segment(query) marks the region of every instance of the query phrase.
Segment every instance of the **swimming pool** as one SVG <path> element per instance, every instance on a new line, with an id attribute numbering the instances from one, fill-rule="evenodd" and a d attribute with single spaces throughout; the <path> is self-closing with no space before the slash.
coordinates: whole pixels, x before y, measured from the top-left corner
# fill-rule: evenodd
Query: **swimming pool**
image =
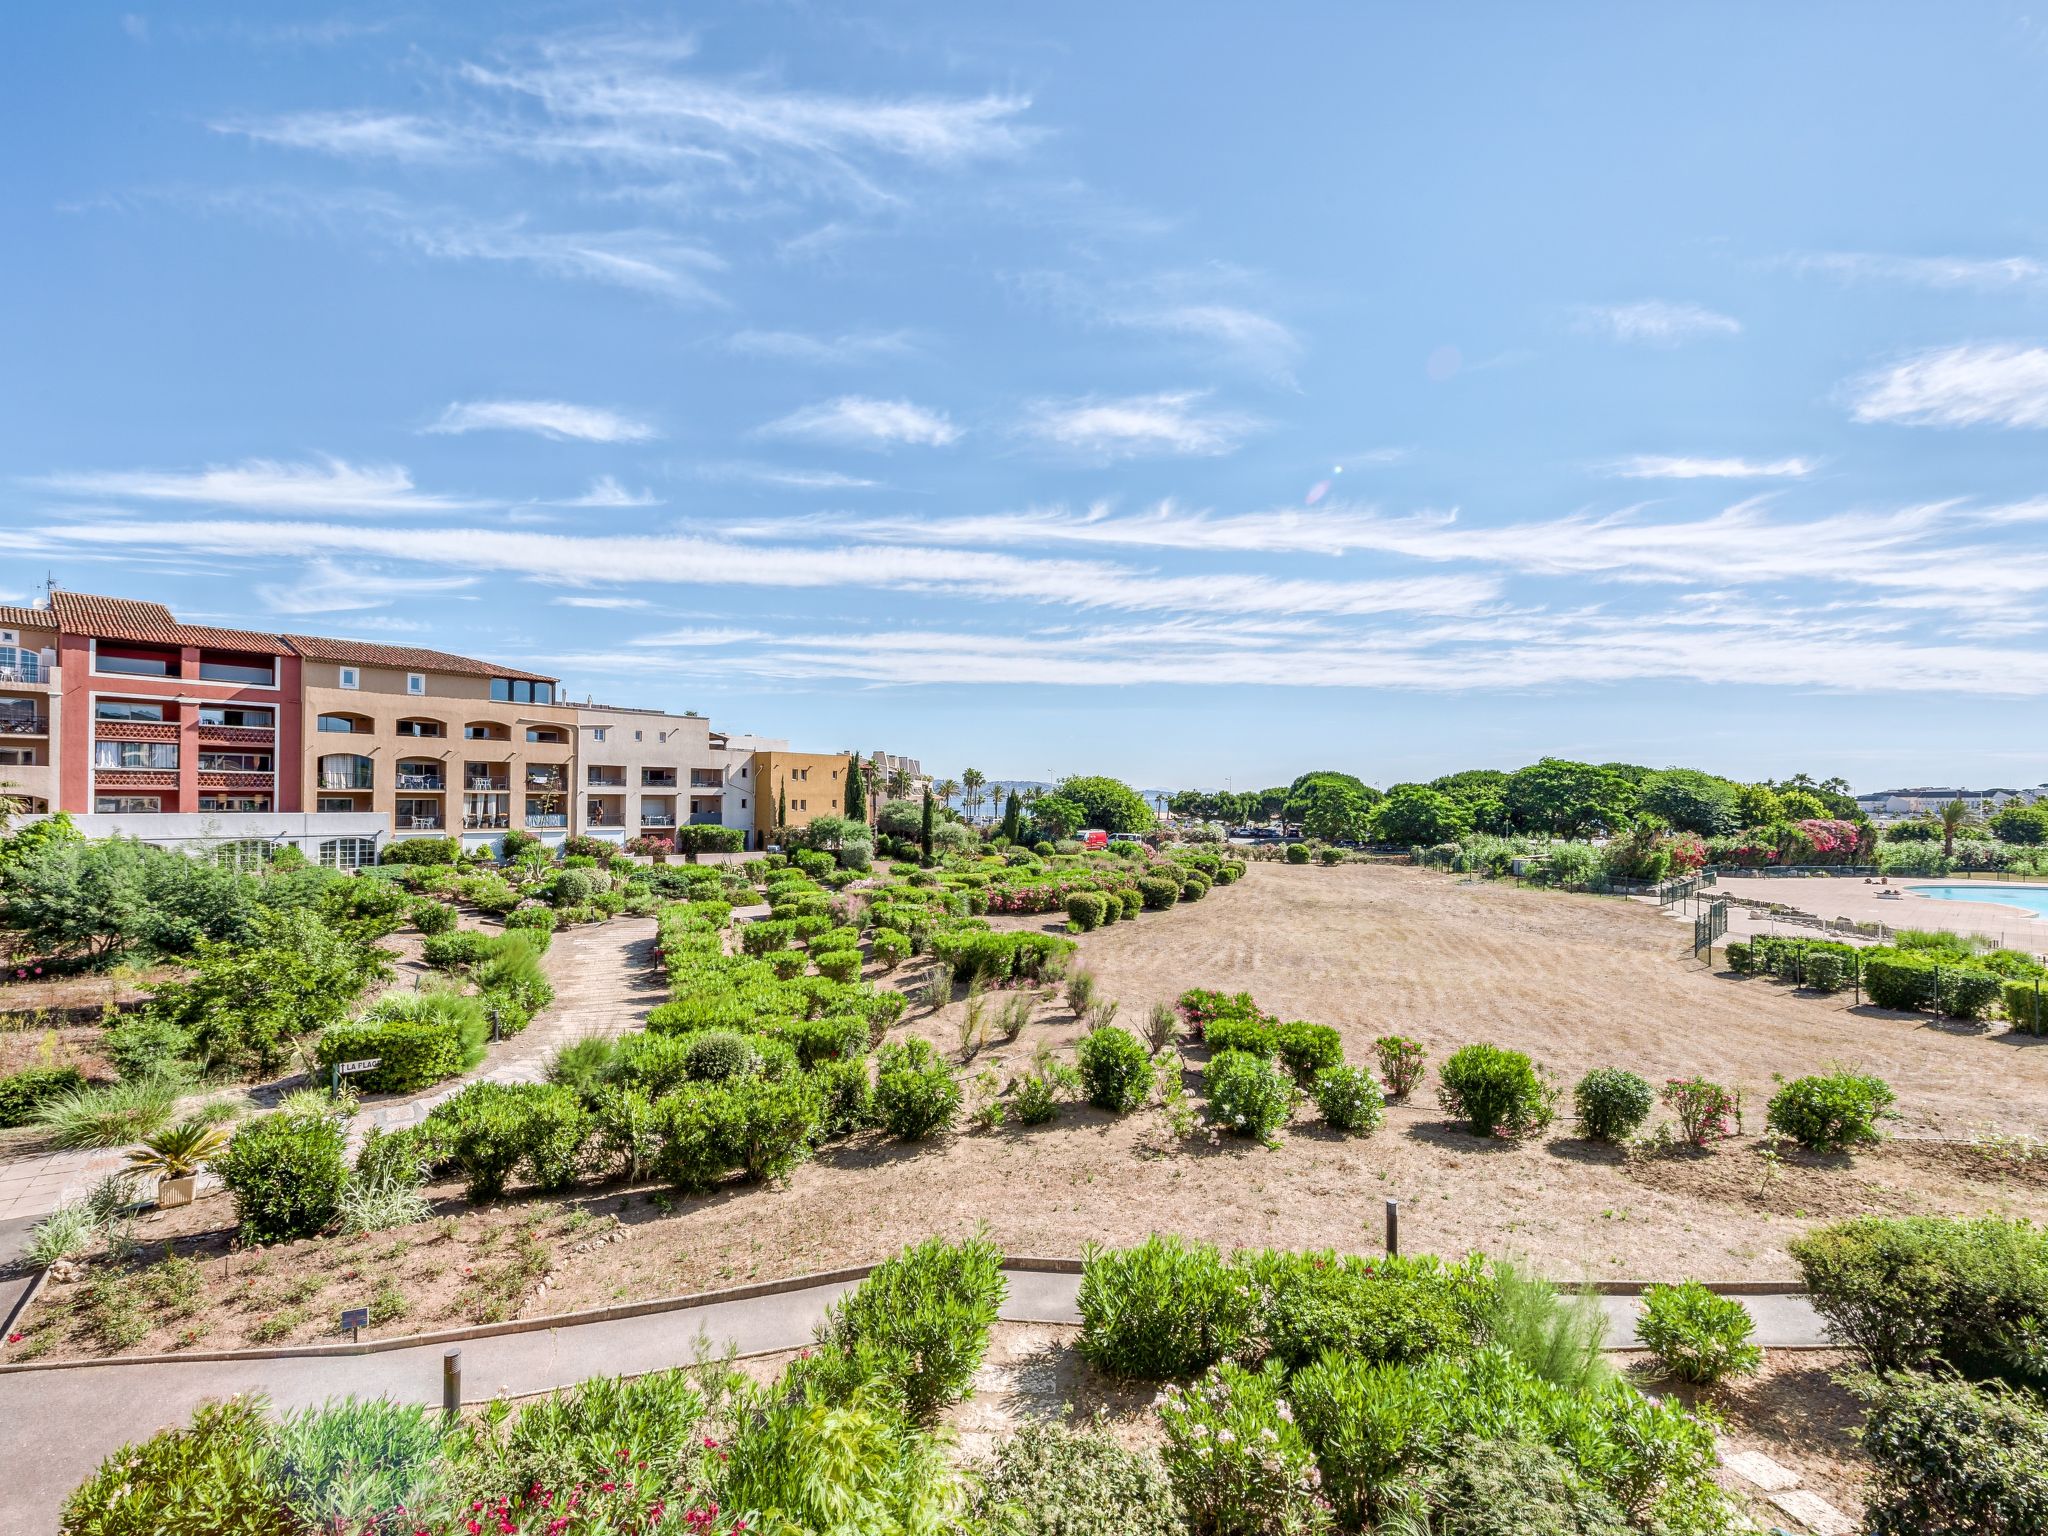
<path id="1" fill-rule="evenodd" d="M 1912 894 L 1929 898 L 1990 904 L 2020 909 L 2035 917 L 2048 916 L 2048 886 L 2016 886 L 1969 884 L 1916 885 L 1909 888 Z"/>

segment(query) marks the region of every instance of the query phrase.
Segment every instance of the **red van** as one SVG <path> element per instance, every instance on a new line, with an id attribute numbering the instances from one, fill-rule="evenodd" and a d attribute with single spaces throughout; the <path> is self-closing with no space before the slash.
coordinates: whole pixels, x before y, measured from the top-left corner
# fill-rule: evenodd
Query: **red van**
<path id="1" fill-rule="evenodd" d="M 1108 834 L 1100 829 L 1085 829 L 1076 833 L 1076 838 L 1087 849 L 1105 848 L 1108 844 Z"/>

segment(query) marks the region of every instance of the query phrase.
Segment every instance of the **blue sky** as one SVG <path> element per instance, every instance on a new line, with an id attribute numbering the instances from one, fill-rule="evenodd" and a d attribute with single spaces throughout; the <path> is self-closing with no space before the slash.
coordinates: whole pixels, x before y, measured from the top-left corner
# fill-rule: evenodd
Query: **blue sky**
<path id="1" fill-rule="evenodd" d="M 11 9 L 1 261 L 0 601 L 40 583 L 162 599 L 192 619 L 425 643 L 560 671 L 576 697 L 683 708 L 821 749 L 881 747 L 1009 778 L 1108 770 L 1146 784 L 1261 784 L 1332 766 L 1381 782 L 1555 754 L 1703 766 L 1745 777 L 1841 773 L 1856 783 L 2047 780 L 2048 255 L 2038 181 L 2048 110 L 2048 20 L 2018 5 L 1073 5 L 204 5 Z"/>

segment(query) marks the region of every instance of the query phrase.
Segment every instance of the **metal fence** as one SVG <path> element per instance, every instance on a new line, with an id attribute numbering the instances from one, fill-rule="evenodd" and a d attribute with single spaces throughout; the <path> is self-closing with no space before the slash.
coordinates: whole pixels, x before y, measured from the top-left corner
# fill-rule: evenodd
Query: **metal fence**
<path id="1" fill-rule="evenodd" d="M 1728 903 L 1724 900 L 1716 900 L 1694 919 L 1693 951 L 1695 958 L 1700 958 L 1704 950 L 1707 961 L 1711 963 L 1713 944 L 1725 935 L 1727 928 Z"/>

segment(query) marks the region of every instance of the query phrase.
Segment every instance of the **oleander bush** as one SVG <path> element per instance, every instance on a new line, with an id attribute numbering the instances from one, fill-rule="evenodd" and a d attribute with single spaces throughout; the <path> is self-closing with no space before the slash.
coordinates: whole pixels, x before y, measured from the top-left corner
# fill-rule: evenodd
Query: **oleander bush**
<path id="1" fill-rule="evenodd" d="M 1648 1081 L 1635 1073 L 1616 1068 L 1598 1068 L 1587 1073 L 1574 1088 L 1574 1106 L 1580 1134 L 1589 1139 L 1608 1142 L 1628 1141 L 1645 1122 L 1654 1104 L 1654 1093 Z"/>
<path id="2" fill-rule="evenodd" d="M 1671 1376 L 1690 1383 L 1712 1385 L 1728 1377 L 1753 1373 L 1762 1361 L 1762 1350 L 1749 1341 L 1755 1325 L 1746 1308 L 1737 1300 L 1714 1293 L 1696 1281 L 1648 1286 L 1642 1294 L 1643 1312 L 1637 1324 L 1637 1334 Z"/>
<path id="3" fill-rule="evenodd" d="M 1517 1139 L 1535 1134 L 1548 1127 L 1554 1115 L 1556 1091 L 1526 1054 L 1483 1044 L 1466 1045 L 1447 1059 L 1440 1071 L 1439 1104 L 1448 1116 L 1463 1120 L 1475 1136 Z"/>
<path id="4" fill-rule="evenodd" d="M 421 934 L 429 936 L 443 934 L 453 931 L 457 925 L 458 915 L 455 908 L 447 903 L 433 900 L 421 900 L 414 903 L 407 913 L 412 924 Z"/>
<path id="5" fill-rule="evenodd" d="M 1173 1487 L 1155 1452 L 1125 1447 L 1108 1430 L 1032 1420 L 996 1447 L 976 1508 L 996 1536 L 1189 1536 Z"/>
<path id="6" fill-rule="evenodd" d="M 489 1025 L 480 999 L 451 992 L 394 994 L 379 1001 L 358 1020 L 329 1027 L 320 1037 L 314 1054 L 322 1078 L 343 1061 L 377 1059 L 378 1066 L 349 1080 L 358 1090 L 374 1093 L 411 1093 L 471 1069 L 483 1061 L 489 1038 Z"/>
<path id="7" fill-rule="evenodd" d="M 1164 1233 L 1126 1249 L 1087 1247 L 1078 1299 L 1082 1322 L 1079 1350 L 1091 1364 L 1115 1376 L 1159 1380 L 1190 1377 L 1245 1348 L 1254 1335 L 1260 1301 L 1248 1272 L 1222 1257 L 1213 1246 Z"/>
<path id="8" fill-rule="evenodd" d="M 925 1140 L 950 1128 L 958 1116 L 963 1095 L 953 1075 L 926 1040 L 913 1040 L 885 1046 L 878 1056 L 872 1110 L 876 1123 L 891 1134 L 912 1141 Z"/>
<path id="9" fill-rule="evenodd" d="M 1361 1361 L 1405 1361 L 1447 1351 L 1468 1351 L 1481 1341 L 1494 1282 L 1477 1255 L 1450 1266 L 1430 1256 L 1371 1259 L 1325 1252 L 1272 1252 L 1260 1255 L 1251 1268 L 1265 1296 L 1260 1326 L 1269 1351 L 1295 1371 L 1330 1350 Z"/>
<path id="10" fill-rule="evenodd" d="M 1861 1352 L 1873 1370 L 1887 1372 L 1919 1368 L 1940 1362 L 1972 1378 L 1997 1378 L 2038 1391 L 2048 1387 L 2048 1361 L 2039 1342 L 2048 1335 L 2048 1233 L 2021 1219 L 1866 1216 L 1809 1231 L 1788 1244 L 1813 1302 L 1834 1337 Z"/>
<path id="11" fill-rule="evenodd" d="M 1161 1453 L 1169 1479 L 1194 1530 L 1216 1536 L 1278 1536 L 1326 1529 L 1318 1469 L 1287 1404 L 1285 1375 L 1275 1361 L 1256 1371 L 1224 1360 L 1194 1385 L 1169 1387 L 1158 1410 L 1166 1438 Z"/>
<path id="12" fill-rule="evenodd" d="M 1881 1141 L 1880 1121 L 1890 1116 L 1897 1098 L 1886 1082 L 1874 1076 L 1838 1071 L 1823 1076 L 1803 1077 L 1784 1084 L 1770 1100 L 1767 1111 L 1767 1128 L 1789 1137 L 1805 1149 L 1833 1153 Z"/>
<path id="13" fill-rule="evenodd" d="M 1391 1035 L 1377 1038 L 1374 1042 L 1374 1050 L 1381 1078 L 1391 1096 L 1397 1100 L 1405 1100 L 1421 1082 L 1426 1061 L 1426 1050 L 1419 1042 L 1405 1036 Z"/>
<path id="14" fill-rule="evenodd" d="M 1225 1131 L 1271 1143 L 1278 1128 L 1285 1122 L 1292 1108 L 1293 1088 L 1279 1069 L 1269 1061 L 1241 1050 L 1223 1049 L 1213 1055 L 1204 1070 L 1203 1086 L 1212 1121 Z"/>
<path id="15" fill-rule="evenodd" d="M 1902 1373 L 1861 1384 L 1869 1413 L 1856 1438 L 1877 1469 L 1865 1491 L 1865 1536 L 2011 1536 L 2048 1529 L 2048 1405 L 2038 1395 L 1938 1376 Z"/>
<path id="16" fill-rule="evenodd" d="M 1210 1019 L 1203 1025 L 1203 1041 L 1214 1052 L 1235 1051 L 1267 1058 L 1277 1054 L 1276 1025 L 1262 1017 L 1244 1017 L 1227 1015 Z"/>
<path id="17" fill-rule="evenodd" d="M 1346 1066 L 1336 1066 L 1322 1071 L 1314 1081 L 1314 1097 L 1323 1120 L 1335 1130 L 1351 1134 L 1370 1134 L 1385 1123 L 1384 1093 L 1378 1079 L 1368 1070 Z"/>
<path id="18" fill-rule="evenodd" d="M 982 1235 L 955 1244 L 936 1238 L 905 1249 L 876 1267 L 853 1291 L 836 1303 L 818 1329 L 818 1342 L 889 1382 L 913 1420 L 925 1421 L 966 1394 L 986 1352 L 989 1331 L 1007 1292 L 1000 1251 Z"/>
<path id="19" fill-rule="evenodd" d="M 1129 1031 L 1114 1025 L 1103 1025 L 1082 1038 L 1076 1048 L 1076 1065 L 1090 1103 L 1119 1115 L 1141 1107 L 1149 1095 L 1153 1074 L 1151 1059 L 1143 1045 Z"/>
<path id="20" fill-rule="evenodd" d="M 1272 1033 L 1274 1050 L 1299 1086 L 1308 1088 L 1323 1071 L 1343 1065 L 1342 1041 L 1338 1031 L 1331 1026 L 1300 1021 L 1291 1021 L 1279 1025 Z"/>

